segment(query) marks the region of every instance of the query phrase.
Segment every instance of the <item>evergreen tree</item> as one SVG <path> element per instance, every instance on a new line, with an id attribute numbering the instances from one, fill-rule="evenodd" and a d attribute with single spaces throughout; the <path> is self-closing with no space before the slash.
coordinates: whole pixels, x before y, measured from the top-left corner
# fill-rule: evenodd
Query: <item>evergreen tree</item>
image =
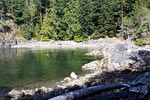
<path id="1" fill-rule="evenodd" d="M 1 19 L 4 15 L 4 0 L 1 0 L 0 3 L 0 17 Z"/>
<path id="2" fill-rule="evenodd" d="M 52 30 L 49 23 L 49 19 L 45 16 L 43 22 L 40 33 L 39 36 L 40 34 L 40 39 L 43 40 L 47 40 L 51 38 L 51 30 Z"/>
<path id="3" fill-rule="evenodd" d="M 82 34 L 80 34 L 82 26 L 81 27 L 80 18 L 80 14 L 81 16 L 80 10 L 81 12 L 80 0 L 69 0 L 69 2 L 67 4 L 66 8 L 64 10 L 64 18 L 65 22 L 67 25 L 66 35 L 66 39 L 71 39 L 71 40 L 75 38 L 75 36 L 80 36 L 81 35 L 82 37 Z"/>
<path id="4" fill-rule="evenodd" d="M 9 0 L 1 0 L 0 3 L 0 18 L 6 18 L 6 13 L 8 13 L 9 4 Z"/>
<path id="5" fill-rule="evenodd" d="M 34 3 L 33 0 L 30 0 L 28 6 L 30 14 L 30 20 L 32 28 L 34 28 L 33 17 L 35 16 L 36 8 Z"/>
<path id="6" fill-rule="evenodd" d="M 144 30 L 148 31 L 149 33 L 150 17 L 150 13 L 149 15 L 150 9 L 149 0 L 1 0 L 0 3 L 0 18 L 7 18 L 7 13 L 11 13 L 14 17 L 13 19 L 15 23 L 19 25 L 21 29 L 22 33 L 22 34 L 25 38 L 30 39 L 35 36 L 41 39 L 70 40 L 81 41 L 88 38 L 89 37 L 96 39 L 102 37 L 108 36 L 111 37 L 116 36 L 119 32 L 126 40 L 131 34 L 136 33 L 140 33 Z M 137 28 L 138 30 L 135 29 Z"/>

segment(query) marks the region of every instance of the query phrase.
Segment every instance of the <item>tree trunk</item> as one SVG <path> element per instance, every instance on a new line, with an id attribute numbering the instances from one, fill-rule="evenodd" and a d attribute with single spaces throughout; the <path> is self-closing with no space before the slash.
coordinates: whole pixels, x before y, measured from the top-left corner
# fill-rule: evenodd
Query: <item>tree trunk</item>
<path id="1" fill-rule="evenodd" d="M 40 0 L 40 21 L 42 25 L 43 14 L 42 11 L 42 5 Z"/>
<path id="2" fill-rule="evenodd" d="M 32 30 L 34 28 L 33 21 L 33 17 L 32 15 L 30 20 L 31 22 Z"/>
<path id="3" fill-rule="evenodd" d="M 106 85 L 101 85 L 88 88 L 79 90 L 72 92 L 67 93 L 53 98 L 48 100 L 72 100 L 80 98 L 84 96 L 90 95 L 96 93 L 97 92 L 101 92 L 106 90 L 119 89 L 124 87 L 128 87 L 131 85 L 125 84 L 110 84 Z"/>
<path id="4" fill-rule="evenodd" d="M 26 0 L 26 4 L 28 7 L 29 1 L 29 0 Z"/>

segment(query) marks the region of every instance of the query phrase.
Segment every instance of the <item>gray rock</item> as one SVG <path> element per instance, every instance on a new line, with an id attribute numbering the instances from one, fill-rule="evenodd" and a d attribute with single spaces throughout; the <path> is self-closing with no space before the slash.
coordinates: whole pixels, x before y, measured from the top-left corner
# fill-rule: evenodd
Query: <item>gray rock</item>
<path id="1" fill-rule="evenodd" d="M 1 39 L 0 37 L 0 47 L 3 48 L 9 48 L 22 42 L 27 42 L 25 40 L 21 40 L 18 36 L 12 34 L 2 33 L 0 35 Z"/>
<path id="2" fill-rule="evenodd" d="M 98 68 L 101 67 L 101 61 L 97 60 L 98 61 L 89 62 L 91 63 L 86 64 L 83 66 L 82 67 L 83 70 L 91 70 L 89 71 L 94 70 L 100 69 Z"/>
<path id="3" fill-rule="evenodd" d="M 134 62 L 131 67 L 132 70 L 136 69 L 141 70 L 145 70 L 149 68 L 150 68 L 150 51 L 148 50 L 140 50 L 136 52 L 135 52 L 133 56 L 131 58 Z"/>
<path id="4" fill-rule="evenodd" d="M 98 45 L 101 45 L 101 49 L 93 51 L 91 51 L 91 52 L 84 55 L 90 56 L 88 55 L 92 56 L 99 56 L 103 55 L 105 60 L 107 58 L 108 61 L 107 62 L 101 61 L 101 63 L 102 64 L 98 65 L 105 69 L 107 69 L 107 71 L 122 70 L 129 68 L 129 64 L 133 64 L 135 61 L 130 58 L 133 57 L 134 53 L 138 51 L 139 47 L 136 46 L 132 44 L 116 41 L 115 43 L 115 41 L 107 40 L 106 40 L 101 40 L 99 41 L 104 41 Z M 97 67 L 91 64 L 88 65 L 84 66 L 83 69 L 87 69 L 91 70 L 96 68 Z M 103 66 L 105 65 L 106 67 Z"/>
<path id="5" fill-rule="evenodd" d="M 13 90 L 9 92 L 8 95 L 9 96 L 17 100 L 19 98 L 23 95 L 22 94 L 20 91 L 16 90 Z"/>
<path id="6" fill-rule="evenodd" d="M 77 76 L 73 71 L 70 75 L 71 78 L 76 79 L 77 79 Z"/>
<path id="7" fill-rule="evenodd" d="M 94 50 L 96 51 L 91 51 L 91 52 L 84 54 L 87 56 L 102 56 L 102 54 L 100 50 Z"/>

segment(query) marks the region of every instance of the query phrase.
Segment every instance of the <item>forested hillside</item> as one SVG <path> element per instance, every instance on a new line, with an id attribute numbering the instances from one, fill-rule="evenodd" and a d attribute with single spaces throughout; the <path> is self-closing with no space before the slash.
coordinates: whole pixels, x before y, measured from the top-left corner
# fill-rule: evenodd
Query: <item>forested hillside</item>
<path id="1" fill-rule="evenodd" d="M 126 39 L 133 39 L 138 42 L 142 42 L 141 38 L 147 37 L 149 36 L 150 14 L 150 0 L 0 0 L 0 19 L 5 20 L 9 14 L 14 22 L 20 26 L 22 36 L 28 39 L 30 39 L 33 37 L 39 40 L 48 40 L 52 39 L 57 40 L 70 40 L 81 41 L 86 40 L 90 38 L 95 39 L 108 36 L 113 38 L 114 36 L 118 37 L 122 36 Z M 141 43 L 144 44 L 146 43 Z"/>

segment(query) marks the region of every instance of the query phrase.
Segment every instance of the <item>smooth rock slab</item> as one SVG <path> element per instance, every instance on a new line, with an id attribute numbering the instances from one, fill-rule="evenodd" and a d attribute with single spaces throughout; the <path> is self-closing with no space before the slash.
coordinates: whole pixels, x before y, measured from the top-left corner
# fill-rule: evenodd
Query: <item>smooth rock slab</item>
<path id="1" fill-rule="evenodd" d="M 86 64 L 83 66 L 82 67 L 83 70 L 90 70 L 90 71 L 99 69 L 100 66 L 101 68 L 101 61 L 97 60 L 98 61 L 89 62 L 91 63 Z"/>

